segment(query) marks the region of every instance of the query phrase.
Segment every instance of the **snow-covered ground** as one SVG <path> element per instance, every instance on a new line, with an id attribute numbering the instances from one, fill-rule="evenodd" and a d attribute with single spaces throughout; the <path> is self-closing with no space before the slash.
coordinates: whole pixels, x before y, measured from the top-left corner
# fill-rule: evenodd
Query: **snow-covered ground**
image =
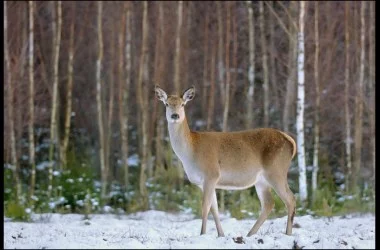
<path id="1" fill-rule="evenodd" d="M 33 223 L 12 222 L 4 216 L 4 248 L 28 248 L 32 249 L 59 248 L 164 248 L 262 248 L 270 249 L 275 248 L 285 248 L 289 249 L 295 247 L 312 249 L 339 248 L 345 249 L 360 248 L 375 248 L 375 215 L 352 215 L 327 218 L 314 218 L 310 216 L 295 216 L 293 234 L 289 236 L 285 235 L 286 217 L 279 218 L 265 221 L 257 234 L 251 237 L 245 237 L 255 222 L 255 219 L 238 220 L 221 215 L 221 221 L 226 237 L 218 238 L 214 222 L 210 215 L 207 226 L 207 234 L 200 236 L 201 219 L 188 214 L 174 214 L 158 211 L 148 211 L 125 216 L 120 216 L 109 214 L 98 214 L 90 215 L 90 220 L 85 220 L 83 215 L 73 214 L 51 214 L 33 215 Z M 243 237 L 239 244 L 235 242 L 236 237 Z"/>

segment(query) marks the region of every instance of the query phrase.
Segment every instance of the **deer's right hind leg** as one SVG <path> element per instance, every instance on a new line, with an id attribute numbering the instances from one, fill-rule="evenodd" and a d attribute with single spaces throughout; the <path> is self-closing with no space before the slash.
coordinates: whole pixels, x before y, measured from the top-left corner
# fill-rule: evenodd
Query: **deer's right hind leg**
<path id="1" fill-rule="evenodd" d="M 274 201 L 272 197 L 271 191 L 271 187 L 266 183 L 264 182 L 260 182 L 255 185 L 256 189 L 261 205 L 261 212 L 256 222 L 252 228 L 247 235 L 247 237 L 248 237 L 256 233 L 260 227 L 267 218 L 274 206 Z"/>
<path id="2" fill-rule="evenodd" d="M 287 182 L 287 178 L 286 177 L 280 178 L 279 176 L 273 175 L 272 176 L 268 175 L 266 179 L 271 185 L 277 194 L 279 196 L 286 206 L 288 211 L 288 217 L 287 221 L 286 234 L 291 236 L 292 232 L 293 220 L 294 218 L 296 205 L 296 201 L 295 197 L 293 193 L 290 189 Z M 277 178 L 273 178 L 274 176 L 279 177 Z"/>

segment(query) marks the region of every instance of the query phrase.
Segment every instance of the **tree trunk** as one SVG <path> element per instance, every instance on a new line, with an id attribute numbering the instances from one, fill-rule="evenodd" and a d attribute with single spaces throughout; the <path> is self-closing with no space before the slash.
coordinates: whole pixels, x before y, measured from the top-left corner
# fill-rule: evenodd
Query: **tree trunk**
<path id="1" fill-rule="evenodd" d="M 177 20 L 176 41 L 175 55 L 174 62 L 174 78 L 175 92 L 180 95 L 181 93 L 180 75 L 181 55 L 181 39 L 183 16 L 183 1 L 179 1 L 178 4 Z M 179 182 L 180 186 L 182 186 L 184 177 L 184 170 L 180 161 L 178 157 L 175 155 L 174 157 L 176 158 L 178 163 L 176 166 L 177 170 L 178 168 Z"/>
<path id="2" fill-rule="evenodd" d="M 119 88 L 120 86 L 119 95 L 119 114 L 120 126 L 121 142 L 122 168 L 124 171 L 124 179 L 125 191 L 128 189 L 129 185 L 128 153 L 128 115 L 129 107 L 128 109 L 129 94 L 130 88 L 129 90 L 131 75 L 131 23 L 130 19 L 131 11 L 131 2 L 124 2 L 125 16 L 125 75 L 125 79 L 123 76 L 123 72 L 122 68 L 123 64 L 122 44 L 123 40 L 122 38 L 123 32 L 119 32 Z"/>
<path id="3" fill-rule="evenodd" d="M 71 120 L 72 106 L 72 100 L 73 78 L 73 73 L 74 51 L 74 27 L 76 11 L 76 3 L 72 3 L 72 18 L 70 26 L 70 34 L 69 49 L 68 72 L 67 90 L 66 99 L 66 109 L 65 122 L 64 137 L 62 142 L 61 151 L 61 165 L 66 168 L 67 160 L 67 151 L 69 139 L 70 131 Z"/>
<path id="4" fill-rule="evenodd" d="M 102 21 L 102 1 L 97 1 L 97 18 L 98 40 L 98 55 L 96 67 L 96 96 L 98 117 L 99 135 L 100 144 L 99 147 L 99 152 L 101 172 L 101 201 L 103 205 L 105 200 L 106 195 L 107 181 L 107 175 L 106 171 L 107 171 L 105 164 L 105 152 L 104 131 L 103 116 L 102 99 L 101 95 L 102 91 L 102 71 L 103 49 L 103 44 Z"/>
<path id="5" fill-rule="evenodd" d="M 249 44 L 249 63 L 248 76 L 249 84 L 247 96 L 247 109 L 245 125 L 246 129 L 254 128 L 253 127 L 253 109 L 254 91 L 255 69 L 255 44 L 254 21 L 252 1 L 247 1 L 248 16 Z"/>
<path id="6" fill-rule="evenodd" d="M 208 103 L 207 122 L 207 130 L 211 130 L 214 114 L 214 106 L 215 100 L 214 102 L 215 96 L 215 76 L 216 52 L 216 46 L 214 45 L 211 50 L 212 50 L 211 61 L 210 81 L 210 87 Z"/>
<path id="7" fill-rule="evenodd" d="M 148 197 L 147 190 L 145 185 L 146 179 L 146 175 L 148 150 L 147 145 L 148 141 L 147 139 L 148 133 L 147 128 L 148 108 L 147 101 L 144 97 L 144 90 L 146 90 L 143 85 L 147 83 L 144 74 L 146 74 L 147 66 L 148 40 L 148 2 L 144 0 L 143 5 L 143 15 L 142 36 L 142 40 L 140 60 L 139 70 L 138 74 L 137 91 L 137 95 L 141 116 L 141 126 L 142 146 L 141 150 L 142 154 L 141 161 L 140 178 L 139 187 L 142 203 L 142 209 L 147 209 L 149 205 L 148 202 Z"/>
<path id="8" fill-rule="evenodd" d="M 163 6 L 163 2 L 158 2 L 158 7 L 157 26 L 155 50 L 154 71 L 153 81 L 156 85 L 162 80 L 162 76 L 163 70 L 162 66 L 164 63 L 163 58 L 163 50 L 162 52 L 164 46 L 162 41 L 164 40 L 163 28 L 164 26 L 163 20 L 164 20 Z M 162 156 L 163 152 L 162 148 L 163 134 L 164 133 L 163 128 L 163 116 L 161 107 L 159 104 L 157 99 L 154 100 L 155 110 L 155 118 L 154 116 L 156 134 L 154 148 L 155 146 L 155 161 L 154 178 L 157 178 L 160 174 L 162 169 L 163 163 Z"/>
<path id="9" fill-rule="evenodd" d="M 268 72 L 267 53 L 266 40 L 265 35 L 266 37 L 264 26 L 264 3 L 261 1 L 259 1 L 260 30 L 262 55 L 263 78 L 264 106 L 264 127 L 268 127 L 269 125 L 269 85 Z"/>
<path id="10" fill-rule="evenodd" d="M 209 83 L 208 80 L 208 68 L 209 46 L 209 15 L 207 11 L 206 12 L 205 22 L 204 27 L 204 50 L 203 57 L 204 55 L 203 75 L 203 80 L 202 99 L 201 97 L 202 105 L 202 109 L 203 117 L 206 117 L 206 113 L 207 107 L 206 109 L 207 101 L 207 91 Z M 207 5 L 205 8 L 207 9 Z"/>
<path id="11" fill-rule="evenodd" d="M 111 28 L 111 49 L 110 47 L 111 60 L 109 68 L 109 83 L 108 81 L 109 89 L 109 96 L 108 109 L 107 116 L 108 114 L 105 130 L 105 140 L 104 138 L 105 144 L 105 166 L 107 174 L 107 182 L 110 181 L 110 174 L 111 170 L 110 165 L 110 153 L 112 144 L 110 143 L 111 139 L 112 129 L 113 114 L 114 98 L 114 87 L 115 83 L 114 78 L 114 69 L 115 65 L 114 62 L 114 58 L 116 58 L 115 54 L 116 40 L 115 27 Z"/>
<path id="12" fill-rule="evenodd" d="M 224 86 L 225 92 L 224 102 L 223 113 L 223 124 L 222 128 L 223 132 L 228 130 L 228 112 L 229 112 L 230 84 L 231 79 L 230 74 L 230 47 L 231 19 L 231 3 L 227 1 L 226 6 L 227 11 L 226 24 L 226 35 L 225 54 L 226 75 L 225 88 Z"/>
<path id="13" fill-rule="evenodd" d="M 225 132 L 228 130 L 228 119 L 229 103 L 230 83 L 230 65 L 229 67 L 230 59 L 230 35 L 231 29 L 230 31 L 231 21 L 231 3 L 227 1 L 226 6 L 227 13 L 226 16 L 226 34 L 225 55 L 226 76 L 225 87 L 223 88 L 225 91 L 224 103 L 223 112 L 223 122 L 222 131 Z M 223 213 L 225 210 L 225 203 L 224 198 L 225 194 L 224 190 L 221 190 L 220 196 L 220 209 Z"/>
<path id="14" fill-rule="evenodd" d="M 290 124 L 290 117 L 293 113 L 293 103 L 295 99 L 296 88 L 297 66 L 297 40 L 293 37 L 289 35 L 289 53 L 288 60 L 289 58 L 288 65 L 288 75 L 286 85 L 286 94 L 284 107 L 283 112 L 283 130 L 286 132 L 290 132 L 289 126 Z M 289 24 L 289 30 L 288 32 L 290 35 L 298 33 L 297 32 L 292 24 Z M 290 6 L 290 11 L 292 12 L 296 9 L 296 5 L 295 1 L 291 1 Z"/>
<path id="15" fill-rule="evenodd" d="M 57 145 L 58 141 L 57 128 L 57 120 L 58 114 L 57 116 L 58 109 L 57 107 L 58 103 L 57 98 L 58 100 L 58 84 L 59 56 L 61 37 L 62 16 L 61 14 L 62 10 L 61 5 L 61 1 L 57 1 L 57 14 L 53 24 L 55 28 L 56 33 L 54 35 L 54 46 L 53 69 L 53 88 L 52 105 L 50 133 L 49 159 L 49 174 L 48 195 L 49 199 L 51 196 L 53 181 L 53 165 L 54 149 Z"/>
<path id="16" fill-rule="evenodd" d="M 16 189 L 16 200 L 19 204 L 21 201 L 21 192 L 22 192 L 20 179 L 19 174 L 19 165 L 17 157 L 16 148 L 14 117 L 13 107 L 14 101 L 14 90 L 12 80 L 12 71 L 10 67 L 10 61 L 8 43 L 8 22 L 7 7 L 7 3 L 5 0 L 3 5 L 4 9 L 4 56 L 6 71 L 8 91 L 7 96 L 7 104 L 9 124 L 10 135 L 11 147 L 11 161 L 13 173 L 15 181 Z M 33 13 L 33 9 L 28 10 Z M 34 3 L 29 2 L 30 5 Z"/>
<path id="17" fill-rule="evenodd" d="M 270 45 L 269 43 L 271 53 L 270 60 L 270 80 L 272 89 L 273 89 L 271 93 L 273 96 L 273 101 L 277 110 L 280 108 L 280 98 L 278 94 L 278 88 L 276 88 L 277 84 L 278 84 L 277 79 L 276 57 L 276 48 L 274 43 L 275 39 L 274 22 L 272 15 L 269 15 L 269 19 L 270 39 Z M 274 1 L 271 1 L 271 4 L 274 8 Z"/>
<path id="18" fill-rule="evenodd" d="M 319 167 L 319 161 L 318 157 L 319 151 L 319 123 L 320 101 L 319 75 L 319 22 L 318 18 L 319 12 L 319 3 L 315 1 L 315 14 L 314 12 L 315 20 L 315 47 L 314 70 L 314 76 L 316 96 L 315 105 L 316 105 L 315 110 L 315 115 L 314 120 L 315 124 L 314 131 L 314 135 L 313 158 L 313 163 L 312 182 L 313 200 L 314 200 L 317 187 L 317 179 Z"/>
<path id="19" fill-rule="evenodd" d="M 351 151 L 351 124 L 350 115 L 349 98 L 350 74 L 349 76 L 350 70 L 350 47 L 349 24 L 349 4 L 350 4 L 347 0 L 345 3 L 345 91 L 344 89 L 345 97 L 345 127 L 346 137 L 345 144 L 346 166 L 347 170 L 345 186 L 347 191 L 349 191 L 350 181 L 352 174 L 352 163 L 351 158 L 352 160 Z"/>
<path id="20" fill-rule="evenodd" d="M 31 174 L 30 197 L 29 195 L 30 201 L 34 195 L 36 176 L 35 155 L 34 132 L 34 1 L 28 1 L 29 7 L 29 66 L 29 116 L 30 114 L 28 125 L 29 147 L 29 163 L 32 169 Z"/>
<path id="21" fill-rule="evenodd" d="M 224 81 L 224 75 L 223 54 L 223 40 L 224 42 L 223 35 L 223 16 L 222 12 L 221 3 L 220 1 L 216 1 L 217 8 L 218 30 L 218 79 L 220 90 L 221 101 L 222 105 L 225 101 L 224 100 L 225 96 Z"/>
<path id="22" fill-rule="evenodd" d="M 305 63 L 304 58 L 305 58 L 304 41 L 304 28 L 305 20 L 304 22 L 305 10 L 305 2 L 301 0 L 300 5 L 299 21 L 298 44 L 298 65 L 297 69 L 298 73 L 298 83 L 297 98 L 298 96 L 297 105 L 297 143 L 299 174 L 299 187 L 300 199 L 304 207 L 307 200 L 307 193 L 306 170 L 305 154 L 304 133 L 304 113 L 305 91 L 304 87 L 305 81 L 305 71 L 304 67 Z"/>
<path id="23" fill-rule="evenodd" d="M 177 15 L 178 19 L 177 20 L 176 41 L 175 53 L 174 66 L 174 80 L 175 90 L 179 95 L 181 90 L 180 87 L 180 72 L 181 52 L 181 36 L 183 17 L 183 1 L 179 1 L 178 4 L 178 10 Z"/>
<path id="24" fill-rule="evenodd" d="M 365 51 L 365 12 L 366 2 L 361 0 L 361 41 L 360 46 L 361 50 L 360 55 L 360 65 L 359 80 L 357 86 L 357 93 L 355 97 L 355 142 L 354 161 L 352 174 L 351 189 L 352 193 L 356 193 L 357 189 L 358 181 L 358 175 L 360 170 L 361 160 L 362 141 L 363 133 L 362 127 L 363 109 L 363 87 L 364 83 Z"/>
<path id="25" fill-rule="evenodd" d="M 375 183 L 376 153 L 375 148 L 376 150 L 375 129 L 375 3 L 373 0 L 370 4 L 370 24 L 369 47 L 369 73 L 370 77 L 369 86 L 369 91 L 370 95 L 369 100 L 369 105 L 370 109 L 369 118 L 370 133 L 371 135 L 370 140 L 371 156 L 371 160 L 373 171 L 373 187 L 375 187 Z"/>

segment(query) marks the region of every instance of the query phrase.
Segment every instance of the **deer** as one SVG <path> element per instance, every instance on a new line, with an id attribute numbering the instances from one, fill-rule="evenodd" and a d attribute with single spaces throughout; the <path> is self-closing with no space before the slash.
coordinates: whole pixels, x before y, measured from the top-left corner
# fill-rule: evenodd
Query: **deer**
<path id="1" fill-rule="evenodd" d="M 225 237 L 221 226 L 216 193 L 216 189 L 233 190 L 242 190 L 255 186 L 261 206 L 260 214 L 252 228 L 248 233 L 247 237 L 251 236 L 257 232 L 274 207 L 274 201 L 271 192 L 272 188 L 285 204 L 288 213 L 287 219 L 286 234 L 291 236 L 296 204 L 295 197 L 288 185 L 287 174 L 292 160 L 296 153 L 296 144 L 292 137 L 282 131 L 272 128 L 260 128 L 231 132 L 205 132 L 191 131 L 188 124 L 185 113 L 185 105 L 195 97 L 195 90 L 193 86 L 184 91 L 182 95 L 169 95 L 156 84 L 154 88 L 156 97 L 166 105 L 166 116 L 170 141 L 173 150 L 182 163 L 185 172 L 190 182 L 196 185 L 202 190 L 201 235 L 206 233 L 206 225 L 209 212 L 211 210 L 219 237 Z"/>

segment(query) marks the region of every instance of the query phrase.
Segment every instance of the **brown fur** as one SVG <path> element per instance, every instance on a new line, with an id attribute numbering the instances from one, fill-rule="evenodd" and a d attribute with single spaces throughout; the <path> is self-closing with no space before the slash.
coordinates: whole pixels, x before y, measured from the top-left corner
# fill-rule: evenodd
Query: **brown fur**
<path id="1" fill-rule="evenodd" d="M 190 131 L 184 111 L 184 107 L 187 102 L 193 99 L 195 91 L 192 87 L 184 92 L 182 98 L 177 96 L 168 96 L 162 89 L 156 88 L 157 97 L 165 103 L 170 139 L 173 149 L 182 162 L 190 181 L 201 188 L 203 192 L 202 211 L 202 221 L 201 234 L 206 232 L 207 215 L 211 209 L 216 225 L 219 237 L 224 235 L 218 215 L 218 210 L 215 189 L 245 189 L 255 185 L 262 207 L 261 214 L 248 234 L 250 236 L 255 233 L 266 219 L 275 204 L 270 191 L 272 187 L 285 204 L 288 210 L 288 219 L 286 232 L 289 236 L 292 231 L 292 225 L 295 208 L 295 198 L 287 183 L 287 173 L 292 159 L 296 152 L 296 143 L 290 136 L 283 132 L 272 128 L 262 128 L 233 132 L 200 132 Z"/>

